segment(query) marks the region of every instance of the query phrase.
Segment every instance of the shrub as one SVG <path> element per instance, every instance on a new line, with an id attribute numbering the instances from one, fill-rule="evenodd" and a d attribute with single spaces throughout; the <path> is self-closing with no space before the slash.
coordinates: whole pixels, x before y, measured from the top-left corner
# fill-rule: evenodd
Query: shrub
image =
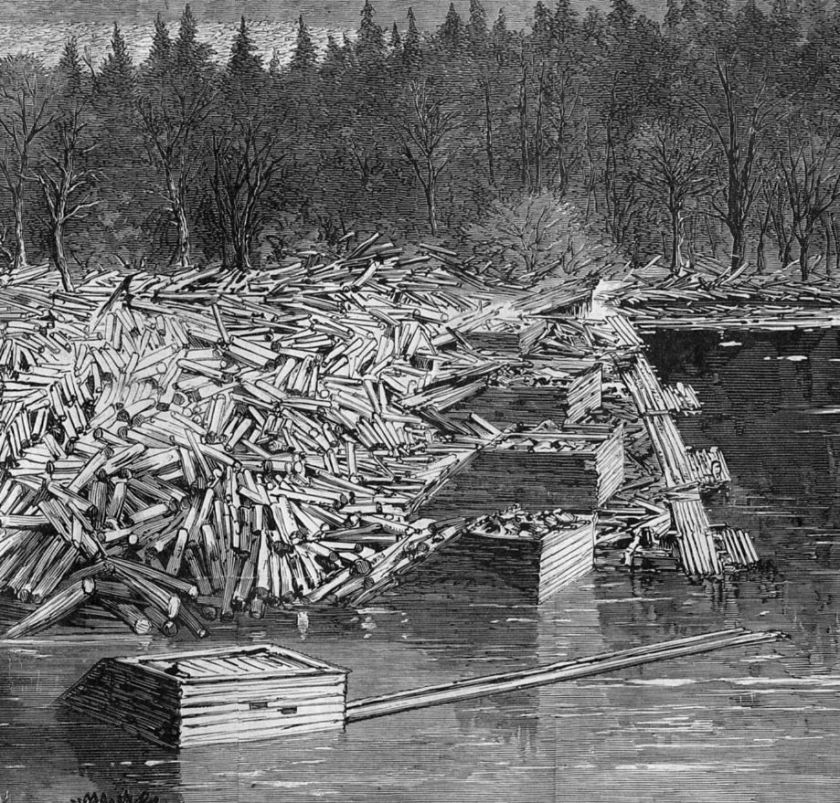
<path id="1" fill-rule="evenodd" d="M 591 277 L 614 272 L 618 256 L 615 248 L 585 225 L 574 204 L 558 201 L 551 192 L 542 192 L 511 205 L 496 201 L 484 222 L 466 227 L 463 233 L 464 244 L 471 252 L 469 262 L 471 268 L 489 282 L 529 288 L 547 276 Z"/>

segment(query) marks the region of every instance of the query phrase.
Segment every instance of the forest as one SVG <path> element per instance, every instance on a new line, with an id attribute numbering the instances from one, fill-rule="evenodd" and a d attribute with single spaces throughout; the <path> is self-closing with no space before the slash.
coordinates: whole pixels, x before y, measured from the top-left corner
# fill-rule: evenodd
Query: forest
<path id="1" fill-rule="evenodd" d="M 156 21 L 151 49 L 142 63 L 135 63 L 117 23 L 105 59 L 96 61 L 69 38 L 54 69 L 44 65 L 43 54 L 8 55 L 0 61 L 0 259 L 4 271 L 50 259 L 69 288 L 75 275 L 96 266 L 165 270 L 220 260 L 232 269 L 250 269 L 305 247 L 334 246 L 349 235 L 383 231 L 397 242 L 423 241 L 457 251 L 468 268 L 528 284 L 551 270 L 574 274 L 581 252 L 612 254 L 637 266 L 658 255 L 674 274 L 689 270 L 700 253 L 738 269 L 746 260 L 759 272 L 791 265 L 804 280 L 840 273 L 840 62 L 840 10 L 822 3 L 775 0 L 767 8 L 752 0 L 733 8 L 726 0 L 670 0 L 661 24 L 638 12 L 627 0 L 613 0 L 610 12 L 580 11 L 568 0 L 536 4 L 528 30 L 510 30 L 503 12 L 491 20 L 477 0 L 461 16 L 453 4 L 437 30 L 421 33 L 413 15 L 384 27 L 366 0 L 357 31 L 319 51 L 303 17 L 290 61 L 258 56 L 243 17 L 226 54 L 214 53 L 200 38 L 200 23 L 187 5 L 177 25 Z"/>

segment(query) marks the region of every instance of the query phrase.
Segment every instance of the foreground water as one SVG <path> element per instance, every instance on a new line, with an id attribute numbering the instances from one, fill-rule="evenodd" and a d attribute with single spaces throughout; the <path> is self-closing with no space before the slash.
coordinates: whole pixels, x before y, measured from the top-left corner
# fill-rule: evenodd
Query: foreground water
<path id="1" fill-rule="evenodd" d="M 692 585 L 674 571 L 649 569 L 631 575 L 603 567 L 544 606 L 532 605 L 528 591 L 507 582 L 489 568 L 435 564 L 399 593 L 366 610 L 298 619 L 287 614 L 213 633 L 216 644 L 275 640 L 351 669 L 350 698 L 599 652 L 735 625 L 785 630 L 791 641 L 651 665 L 586 680 L 353 724 L 346 731 L 279 741 L 194 749 L 175 755 L 56 709 L 54 699 L 101 656 L 172 649 L 167 641 L 123 636 L 64 636 L 0 645 L 0 796 L 7 790 L 11 801 L 67 801 L 91 791 L 149 790 L 163 801 L 523 801 L 776 801 L 835 801 L 840 770 L 840 669 L 837 652 L 840 617 L 840 415 L 830 412 L 840 401 L 840 340 L 831 333 L 763 336 L 659 335 L 651 341 L 653 359 L 667 379 L 693 382 L 705 404 L 704 415 L 681 422 L 688 442 L 723 446 L 734 478 L 728 497 L 714 499 L 713 518 L 752 530 L 763 565 L 751 574 L 719 583 Z"/>

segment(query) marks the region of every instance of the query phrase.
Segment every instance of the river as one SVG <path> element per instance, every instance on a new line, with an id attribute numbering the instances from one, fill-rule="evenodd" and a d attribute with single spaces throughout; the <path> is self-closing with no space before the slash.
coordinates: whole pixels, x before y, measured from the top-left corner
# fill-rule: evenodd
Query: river
<path id="1" fill-rule="evenodd" d="M 712 519 L 750 528 L 763 561 L 757 571 L 719 583 L 691 584 L 676 571 L 640 569 L 633 575 L 603 566 L 542 606 L 533 605 L 530 594 L 486 567 L 431 563 L 404 588 L 363 611 L 308 615 L 308 621 L 288 614 L 214 630 L 214 643 L 277 641 L 350 669 L 350 698 L 548 662 L 737 625 L 788 632 L 788 642 L 649 665 L 586 680 L 352 724 L 344 731 L 279 741 L 186 750 L 175 755 L 57 709 L 53 700 L 102 656 L 172 649 L 165 640 L 123 636 L 54 636 L 0 645 L 0 799 L 6 790 L 12 803 L 69 801 L 90 792 L 148 791 L 162 801 L 359 801 L 497 801 L 531 803 L 605 801 L 818 801 L 837 801 L 840 712 L 838 644 L 840 605 L 840 415 L 819 413 L 840 403 L 840 340 L 834 331 L 813 334 L 659 334 L 651 338 L 651 356 L 667 381 L 691 381 L 705 405 L 702 415 L 680 421 L 688 443 L 723 447 L 734 479 L 730 489 L 713 500 Z"/>

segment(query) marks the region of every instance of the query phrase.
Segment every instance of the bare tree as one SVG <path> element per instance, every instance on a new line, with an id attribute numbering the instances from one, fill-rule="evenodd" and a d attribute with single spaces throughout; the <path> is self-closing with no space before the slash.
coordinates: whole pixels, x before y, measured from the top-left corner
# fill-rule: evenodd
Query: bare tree
<path id="1" fill-rule="evenodd" d="M 264 130 L 263 126 L 247 117 L 233 123 L 231 130 L 227 134 L 213 136 L 210 149 L 213 202 L 212 220 L 221 238 L 224 264 L 242 270 L 249 270 L 252 265 L 251 259 L 253 242 L 264 222 L 264 201 L 284 161 L 284 154 L 278 153 L 275 137 Z"/>
<path id="2" fill-rule="evenodd" d="M 790 219 L 789 210 L 782 181 L 778 175 L 772 175 L 772 177 L 763 183 L 762 191 L 765 207 L 769 214 L 769 220 L 778 252 L 778 260 L 784 268 L 792 262 L 792 249 L 794 237 Z"/>
<path id="3" fill-rule="evenodd" d="M 637 139 L 638 163 L 638 180 L 653 193 L 653 202 L 664 207 L 667 213 L 670 226 L 670 269 L 673 274 L 678 274 L 683 266 L 682 248 L 685 238 L 685 222 L 684 217 L 687 201 L 704 193 L 709 187 L 711 182 L 705 169 L 711 145 L 698 145 L 696 133 L 669 120 L 653 122 L 643 129 Z"/>
<path id="4" fill-rule="evenodd" d="M 600 160 L 603 166 L 600 172 L 600 179 L 603 183 L 603 210 L 607 232 L 616 242 L 633 254 L 637 219 L 641 210 L 640 197 L 642 187 L 632 163 L 629 132 L 632 127 L 618 91 L 622 75 L 621 71 L 615 71 L 613 75 L 608 104 L 602 126 L 590 126 L 590 135 L 596 140 L 598 128 L 603 132 L 603 144 L 596 141 L 594 145 L 595 158 L 591 163 L 596 166 Z"/>
<path id="5" fill-rule="evenodd" d="M 799 247 L 799 263 L 802 280 L 808 280 L 810 273 L 809 259 L 811 242 L 818 225 L 840 196 L 840 150 L 838 146 L 838 130 L 836 125 L 817 122 L 802 132 L 794 132 L 789 130 L 785 146 L 778 154 L 777 163 L 790 212 L 792 231 Z"/>
<path id="6" fill-rule="evenodd" d="M 712 134 L 723 158 L 726 174 L 721 184 L 721 200 L 712 196 L 712 206 L 728 229 L 732 238 L 731 269 L 736 270 L 744 260 L 746 251 L 746 233 L 753 205 L 760 190 L 760 177 L 758 167 L 759 147 L 765 123 L 772 110 L 772 102 L 764 80 L 749 92 L 736 85 L 737 59 L 724 64 L 715 53 L 713 101 L 717 109 L 710 103 L 693 97 L 693 102 L 700 108 L 702 121 Z"/>
<path id="7" fill-rule="evenodd" d="M 341 144 L 346 154 L 349 158 L 349 167 L 356 175 L 362 188 L 366 192 L 371 192 L 377 181 L 385 171 L 387 166 L 387 157 L 384 151 L 384 145 L 377 137 L 375 131 L 371 131 L 364 121 L 358 116 L 354 115 L 349 125 L 342 127 L 339 134 Z"/>
<path id="8" fill-rule="evenodd" d="M 429 225 L 431 234 L 436 236 L 438 231 L 437 212 L 437 190 L 440 177 L 449 163 L 454 151 L 453 136 L 461 125 L 456 111 L 447 109 L 442 100 L 433 98 L 426 83 L 412 81 L 408 86 L 407 111 L 398 125 L 398 133 L 403 156 L 412 168 L 424 191 Z"/>
<path id="9" fill-rule="evenodd" d="M 26 185 L 31 179 L 30 171 L 37 142 L 45 130 L 52 124 L 54 119 L 49 107 L 51 95 L 48 84 L 48 77 L 41 64 L 32 57 L 24 55 L 6 56 L 0 63 L 0 128 L 4 141 L 0 147 L 0 176 L 10 196 L 14 220 L 13 268 L 18 269 L 27 263 L 24 210 Z"/>
<path id="10" fill-rule="evenodd" d="M 201 128 L 211 109 L 215 95 L 209 81 L 196 72 L 187 76 L 174 74 L 153 80 L 138 101 L 139 116 L 143 126 L 150 161 L 159 169 L 163 182 L 163 196 L 169 208 L 177 233 L 177 245 L 173 260 L 179 267 L 188 267 L 191 261 L 191 230 L 188 209 L 188 191 L 202 158 L 201 140 L 202 134 Z"/>
<path id="11" fill-rule="evenodd" d="M 581 163 L 583 146 L 582 138 L 583 130 L 581 115 L 581 92 L 574 70 L 562 63 L 555 71 L 547 117 L 553 134 L 552 149 L 555 155 L 557 191 L 562 195 L 566 193 L 573 173 Z"/>
<path id="12" fill-rule="evenodd" d="M 50 249 L 53 261 L 60 274 L 64 290 L 73 290 L 65 248 L 65 227 L 70 220 L 78 217 L 97 205 L 98 201 L 92 197 L 96 176 L 85 164 L 85 157 L 96 148 L 95 144 L 84 144 L 83 139 L 87 124 L 84 120 L 79 104 L 74 104 L 56 121 L 53 142 L 49 150 L 43 154 L 41 166 L 37 170 L 36 176 L 42 188 L 50 222 Z"/>

